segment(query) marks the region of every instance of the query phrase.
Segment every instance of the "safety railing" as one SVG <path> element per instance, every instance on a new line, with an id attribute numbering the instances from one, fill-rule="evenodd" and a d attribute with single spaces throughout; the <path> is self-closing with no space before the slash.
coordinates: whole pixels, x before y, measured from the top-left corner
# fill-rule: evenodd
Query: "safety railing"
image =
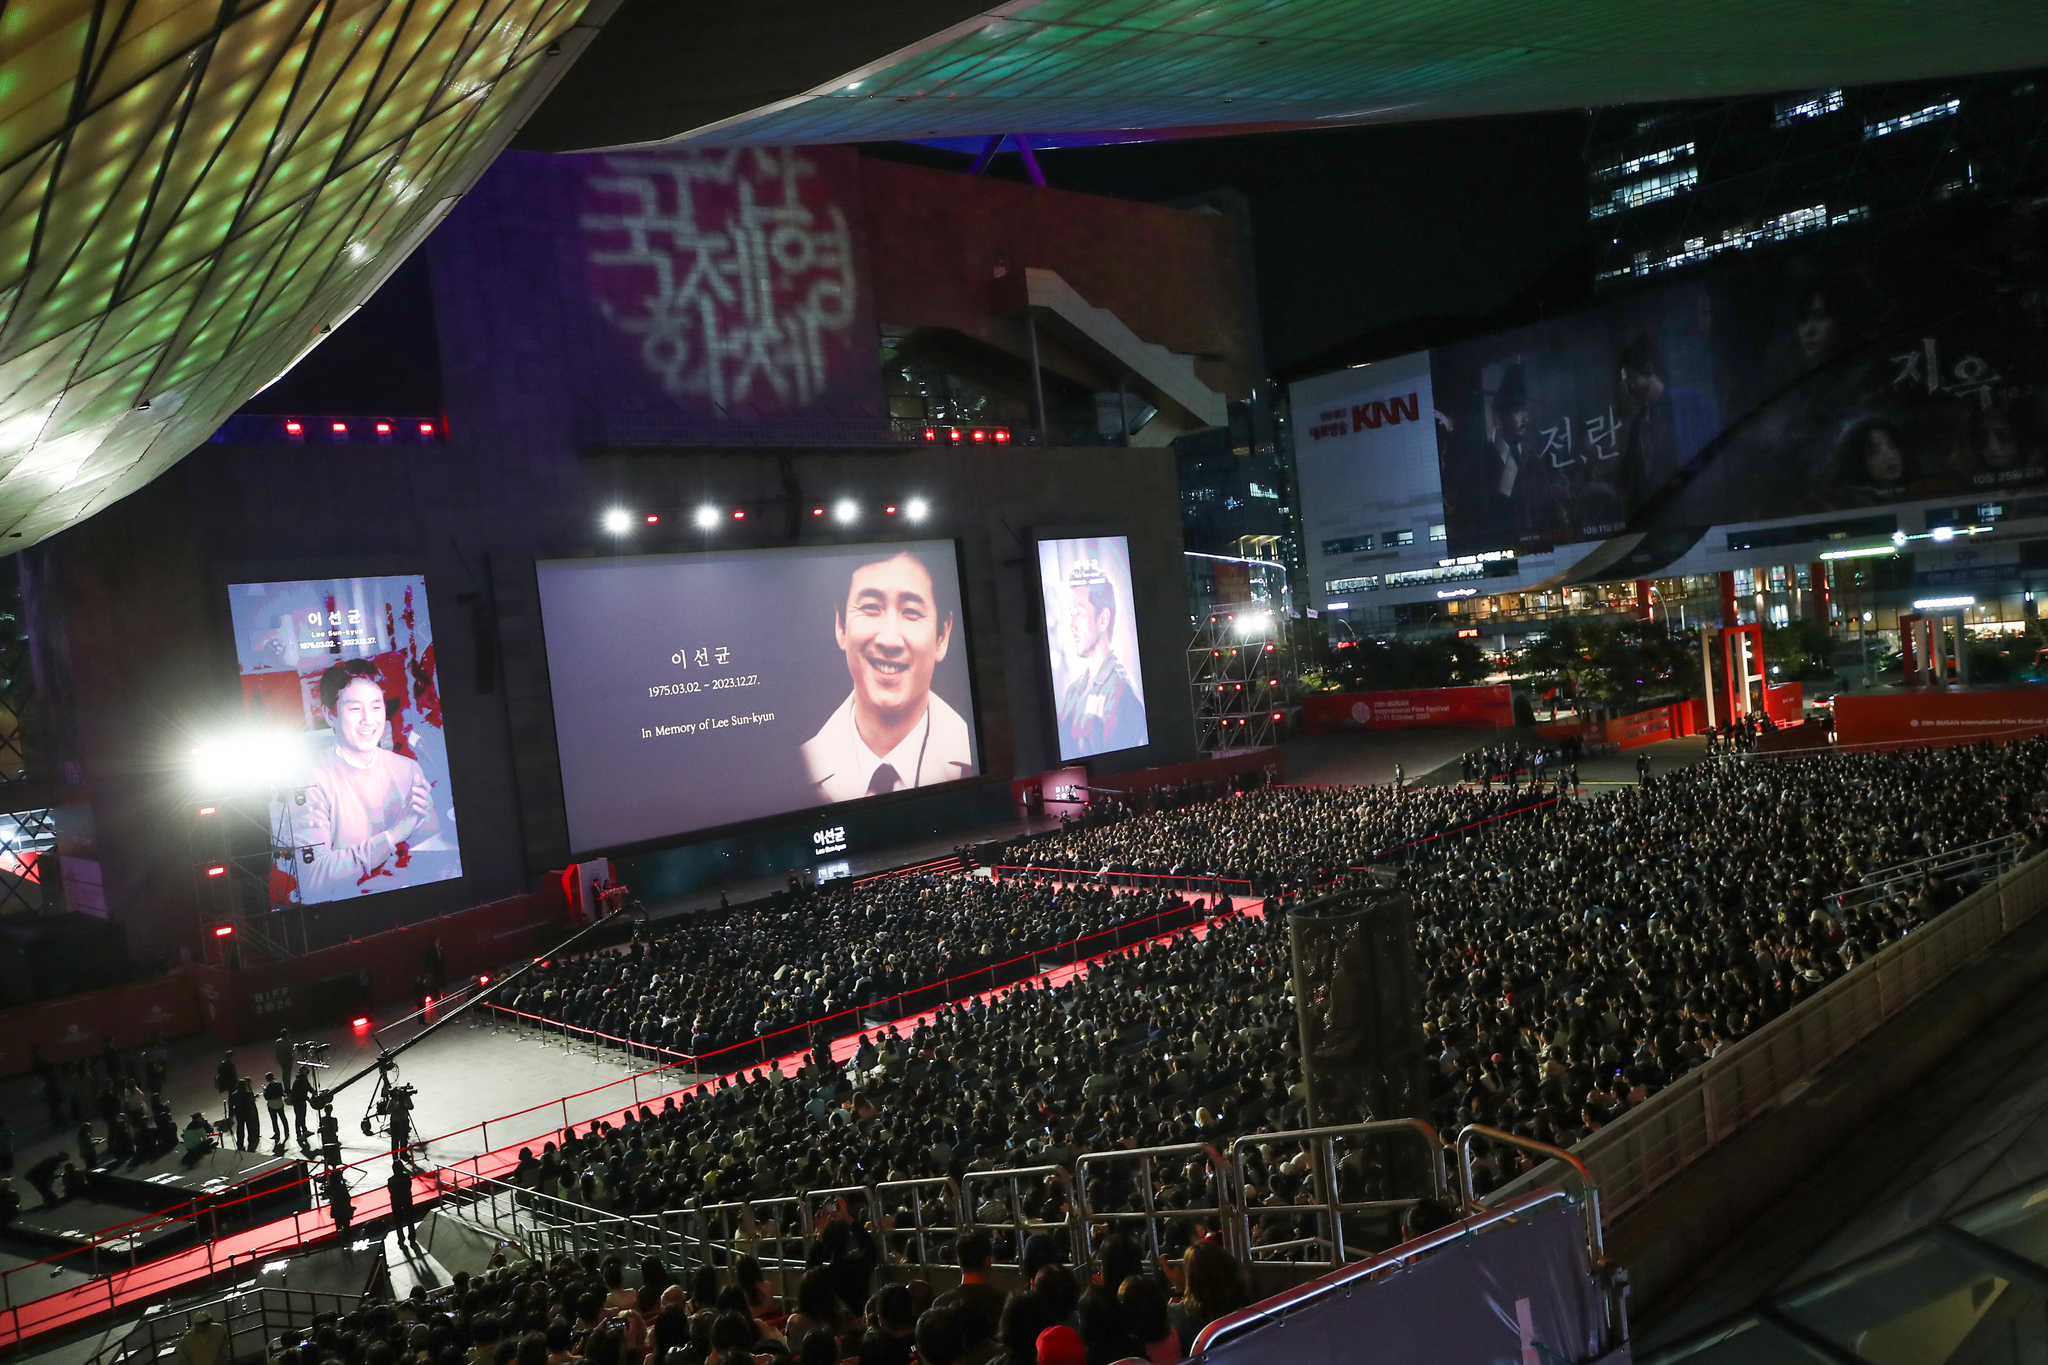
<path id="1" fill-rule="evenodd" d="M 708 1265 L 729 1273 L 740 1255 L 752 1255 L 767 1274 L 775 1276 L 784 1304 L 793 1304 L 796 1284 L 806 1269 L 808 1251 L 814 1235 L 806 1197 L 796 1195 L 695 1205 L 691 1209 L 662 1215 L 664 1236 L 661 1246 L 664 1260 L 677 1264 Z"/>
<path id="2" fill-rule="evenodd" d="M 2025 840 L 2018 831 L 2000 837 L 1941 852 L 1871 872 L 1860 885 L 1842 893 L 1836 899 L 1845 909 L 1886 900 L 1934 874 L 1945 881 L 1978 880 L 2000 876 L 2013 864 Z"/>
<path id="3" fill-rule="evenodd" d="M 1061 1253 L 1072 1263 L 1085 1264 L 1092 1253 L 1087 1224 L 1075 1217 L 1076 1199 L 1074 1178 L 1065 1168 L 1054 1164 L 966 1174 L 961 1179 L 961 1226 L 990 1232 L 995 1248 L 994 1266 L 1005 1269 L 1020 1269 L 1026 1241 L 1036 1233 L 1070 1240 Z M 1057 1220 L 1031 1218 L 1027 1213 L 1026 1186 L 1031 1182 L 1055 1186 L 1060 1192 L 1061 1217 Z M 995 1187 L 987 1200 L 977 1199 L 977 1191 L 984 1186 Z M 983 1217 L 991 1208 L 1001 1214 L 997 1217 Z"/>
<path id="4" fill-rule="evenodd" d="M 1350 1264 L 1212 1322 L 1198 1334 L 1188 1350 L 1190 1359 L 1198 1359 L 1205 1352 L 1300 1310 L 1330 1294 L 1358 1286 L 1420 1258 L 1445 1249 L 1489 1227 L 1526 1217 L 1553 1201 L 1572 1202 L 1580 1197 L 1563 1188 L 1548 1188 L 1521 1195 L 1494 1208 L 1474 1212 L 1466 1218 Z"/>
<path id="5" fill-rule="evenodd" d="M 939 1264 L 938 1253 L 951 1254 L 962 1214 L 962 1193 L 958 1182 L 949 1177 L 925 1177 L 882 1182 L 874 1187 L 875 1204 L 883 1208 L 878 1225 L 883 1234 L 887 1260 L 923 1265 Z M 909 1202 L 889 1207 L 894 1197 L 899 1195 Z M 905 1228 L 899 1215 L 907 1212 L 912 1224 Z M 937 1209 L 937 1219 L 927 1218 L 927 1211 Z"/>
<path id="6" fill-rule="evenodd" d="M 1148 1148 L 1090 1153 L 1077 1157 L 1075 1175 L 1083 1221 L 1091 1242 L 1098 1231 L 1136 1224 L 1142 1231 L 1142 1238 L 1154 1260 L 1162 1255 L 1170 1239 L 1160 1237 L 1161 1223 L 1214 1220 L 1223 1231 L 1227 1248 L 1242 1257 L 1244 1244 L 1237 1240 L 1238 1221 L 1230 1217 L 1234 1210 L 1229 1168 L 1222 1154 L 1208 1143 L 1189 1143 Z M 1198 1160 L 1204 1167 L 1209 1204 L 1161 1207 L 1157 1203 L 1158 1184 L 1154 1165 L 1164 1160 L 1184 1165 Z M 1138 1169 L 1127 1177 L 1132 1198 L 1120 1201 L 1124 1208 L 1097 1207 L 1097 1201 L 1125 1184 L 1119 1168 L 1132 1165 Z M 1191 1234 L 1176 1240 L 1185 1244 L 1199 1239 Z M 1142 1206 L 1134 1210 L 1127 1206 L 1134 1201 Z"/>
<path id="7" fill-rule="evenodd" d="M 318 1316 L 351 1312 L 361 1303 L 362 1295 L 320 1291 L 252 1287 L 198 1303 L 144 1316 L 128 1333 L 110 1343 L 88 1359 L 86 1365 L 149 1365 L 171 1354 L 202 1312 L 222 1329 L 229 1346 L 224 1359 L 274 1358 L 276 1340 L 285 1331 L 310 1326 Z M 373 1261 L 364 1258 L 366 1287 L 382 1270 L 382 1254 Z"/>
<path id="8" fill-rule="evenodd" d="M 1207 874 L 1166 874 L 1106 869 L 1084 869 L 1031 865 L 997 865 L 989 868 L 994 881 L 1017 880 L 1061 886 L 1095 885 L 1126 889 L 1171 891 L 1186 895 L 1229 895 L 1233 897 L 1256 898 L 1252 882 L 1244 878 Z"/>
<path id="9" fill-rule="evenodd" d="M 1573 1155 L 1600 1185 L 1609 1219 L 1635 1206 L 1784 1097 L 1790 1087 L 1807 1080 L 1927 994 L 1968 961 L 2048 906 L 2048 854 L 2024 863 L 1843 976 L 1794 1009 L 1733 1044 L 1574 1146 Z M 1508 1186 L 1510 1190 L 1558 1178 L 1557 1168 L 1547 1165 Z"/>
<path id="10" fill-rule="evenodd" d="M 1444 1145 L 1433 1127 L 1422 1119 L 1397 1119 L 1241 1136 L 1229 1146 L 1236 1196 L 1237 1242 L 1247 1262 L 1279 1259 L 1306 1266 L 1339 1265 L 1354 1259 L 1352 1239 L 1346 1234 L 1346 1220 L 1376 1215 L 1397 1219 L 1427 1196 L 1449 1205 L 1451 1201 Z M 1428 1192 L 1345 1198 L 1344 1177 L 1351 1174 L 1354 1186 L 1367 1183 L 1368 1171 L 1347 1167 L 1346 1158 L 1356 1153 L 1362 1162 L 1371 1162 L 1366 1144 L 1381 1139 L 1418 1145 Z M 1310 1202 L 1271 1207 L 1253 1205 L 1246 1191 L 1251 1182 L 1248 1167 L 1249 1154 L 1254 1148 L 1300 1146 L 1310 1157 Z M 1258 1221 L 1270 1214 L 1292 1219 L 1307 1217 L 1314 1223 L 1308 1237 L 1258 1238 Z M 1397 1158 L 1376 1163 L 1382 1171 L 1397 1172 L 1403 1163 Z M 1340 1156 L 1339 1143 L 1350 1148 Z M 1367 1254 L 1361 1244 L 1356 1254 Z"/>
<path id="11" fill-rule="evenodd" d="M 0 1347 L 20 1339 L 31 1314 L 37 1331 L 45 1325 L 45 1289 L 49 1275 L 67 1269 L 86 1274 L 101 1311 L 109 1311 L 159 1292 L 246 1268 L 252 1261 L 271 1258 L 332 1236 L 336 1229 L 327 1206 L 311 1204 L 318 1177 L 309 1177 L 231 1199 L 202 1195 L 182 1204 L 100 1230 L 83 1246 L 0 1272 Z M 635 1107 L 684 1087 L 673 1067 L 658 1067 L 410 1144 L 415 1155 L 434 1149 L 445 1156 L 473 1136 L 479 1151 L 451 1162 L 450 1167 L 468 1166 L 470 1176 L 483 1175 L 482 1162 L 490 1159 L 494 1170 L 510 1170 L 514 1158 L 502 1147 L 492 1149 L 494 1125 L 499 1140 L 536 1141 L 593 1117 L 610 1116 L 629 1103 Z M 221 1226 L 258 1201 L 276 1201 L 290 1196 L 308 1204 L 272 1221 L 273 1232 L 260 1242 L 222 1243 Z M 145 1226 L 186 1218 L 198 1222 L 205 1238 L 199 1246 L 151 1260 L 141 1257 L 135 1234 Z M 383 1176 L 394 1154 L 388 1151 L 343 1164 L 343 1172 L 364 1171 L 370 1191 L 356 1202 L 355 1219 L 363 1223 L 383 1213 Z M 71 1320 L 82 1320 L 88 1310 L 74 1306 Z"/>
<path id="12" fill-rule="evenodd" d="M 1604 1254 L 1604 1231 L 1600 1208 L 1600 1194 L 1591 1171 L 1581 1159 L 1566 1150 L 1484 1125 L 1470 1124 L 1460 1130 L 1456 1143 L 1461 1204 L 1468 1209 L 1483 1208 L 1496 1197 L 1490 1194 L 1483 1195 L 1476 1189 L 1474 1147 L 1481 1140 L 1560 1163 L 1574 1175 L 1583 1196 L 1587 1220 L 1587 1244 L 1596 1261 Z"/>

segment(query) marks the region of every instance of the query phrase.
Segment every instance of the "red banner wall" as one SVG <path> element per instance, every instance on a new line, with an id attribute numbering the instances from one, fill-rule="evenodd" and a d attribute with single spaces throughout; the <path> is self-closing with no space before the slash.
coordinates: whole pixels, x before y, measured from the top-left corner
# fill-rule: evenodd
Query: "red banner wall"
<path id="1" fill-rule="evenodd" d="M 202 1027 L 200 1006 L 190 970 L 183 970 L 155 979 L 18 1007 L 0 1014 L 0 1076 L 18 1075 L 30 1069 L 31 1048 L 38 1048 L 51 1063 L 73 1060 L 102 1052 L 109 1034 L 120 1049 L 146 1044 L 158 1029 L 167 1039 L 198 1031 Z"/>
<path id="2" fill-rule="evenodd" d="M 1302 697 L 1301 726 L 1304 733 L 1318 733 L 1341 729 L 1392 730 L 1414 728 L 1504 728 L 1513 726 L 1511 687 L 1504 685 L 1363 693 L 1313 693 Z"/>
<path id="3" fill-rule="evenodd" d="M 1764 703 L 1765 711 L 1772 721 L 1781 726 L 1798 726 L 1804 721 L 1803 686 L 1797 682 L 1765 686 L 1764 693 Z"/>
<path id="4" fill-rule="evenodd" d="M 2048 728 L 2048 686 L 1976 690 L 1956 688 L 1837 695 L 1834 706 L 1839 743 L 1846 745 L 1896 743 L 1939 744 L 2021 736 Z"/>
<path id="5" fill-rule="evenodd" d="M 1606 732 L 1607 740 L 1623 750 L 1675 738 L 1678 732 L 1674 724 L 1674 706 L 1663 706 L 1607 721 Z"/>

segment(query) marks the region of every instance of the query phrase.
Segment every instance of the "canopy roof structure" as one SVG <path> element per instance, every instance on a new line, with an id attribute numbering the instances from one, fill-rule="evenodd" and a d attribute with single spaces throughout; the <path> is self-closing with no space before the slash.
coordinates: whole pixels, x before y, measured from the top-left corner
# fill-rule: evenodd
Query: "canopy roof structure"
<path id="1" fill-rule="evenodd" d="M 503 146 L 517 120 L 590 33 L 582 0 L 0 0 L 0 553 L 29 546 L 143 485 L 212 435 L 225 417 L 287 368 L 383 281 Z"/>
<path id="2" fill-rule="evenodd" d="M 2048 7 L 2035 0 L 1739 0 L 1659 6 L 1616 0 L 1533 6 L 1522 0 L 1017 0 L 988 8 L 947 0 L 791 0 L 756 6 L 689 0 L 0 0 L 0 552 L 30 545 L 144 484 L 214 432 L 226 416 L 285 370 L 376 288 L 519 127 L 522 145 L 559 151 L 691 141 L 721 145 L 1027 137 L 1036 145 L 1433 118 L 1933 77 L 2048 64 Z"/>
<path id="3" fill-rule="evenodd" d="M 583 149 L 684 139 L 723 145 L 1030 136 L 1035 145 L 1447 117 L 1721 96 L 2014 69 L 2048 62 L 2048 11 L 2035 0 L 1743 0 L 1645 6 L 1638 0 L 1584 0 L 1547 5 L 1515 0 L 1017 0 L 989 7 L 930 0 L 873 0 L 859 7 L 800 0 L 761 13 L 689 0 L 631 0 L 526 131 L 526 146 Z"/>

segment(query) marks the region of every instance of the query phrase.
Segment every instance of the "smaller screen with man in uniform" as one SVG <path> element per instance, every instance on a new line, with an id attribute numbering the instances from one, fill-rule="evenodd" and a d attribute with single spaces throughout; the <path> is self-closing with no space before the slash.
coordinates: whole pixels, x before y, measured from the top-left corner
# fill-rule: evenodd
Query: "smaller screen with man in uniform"
<path id="1" fill-rule="evenodd" d="M 1149 739 L 1138 651 L 1127 537 L 1111 536 L 1039 541 L 1038 547 L 1049 656 L 1057 711 L 1059 757 L 1066 761 L 1143 746 Z"/>

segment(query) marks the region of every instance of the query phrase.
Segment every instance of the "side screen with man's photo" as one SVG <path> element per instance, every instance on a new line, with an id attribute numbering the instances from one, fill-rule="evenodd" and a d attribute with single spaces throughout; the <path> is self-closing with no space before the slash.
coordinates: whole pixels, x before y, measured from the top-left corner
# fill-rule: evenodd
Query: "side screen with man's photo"
<path id="1" fill-rule="evenodd" d="M 1060 758 L 1067 761 L 1146 745 L 1149 738 L 1139 657 L 1127 537 L 1109 536 L 1039 541 L 1038 551 Z"/>
<path id="2" fill-rule="evenodd" d="M 244 700 L 253 731 L 252 749 L 270 764 L 272 842 L 279 850 L 271 880 L 275 897 L 312 905 L 455 878 L 462 872 L 432 632 L 423 577 L 400 576 L 231 584 L 229 594 Z"/>
<path id="3" fill-rule="evenodd" d="M 537 568 L 570 840 L 578 853 L 617 847 L 804 809 L 954 782 L 981 773 L 953 541 L 916 541 L 890 544 L 544 561 Z"/>

